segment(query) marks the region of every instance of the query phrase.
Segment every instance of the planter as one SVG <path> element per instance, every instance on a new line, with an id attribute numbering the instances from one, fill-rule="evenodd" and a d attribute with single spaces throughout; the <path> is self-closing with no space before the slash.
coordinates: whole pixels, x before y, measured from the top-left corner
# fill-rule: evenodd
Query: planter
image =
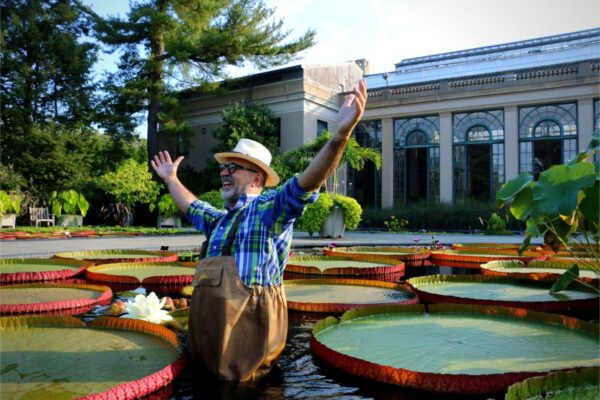
<path id="1" fill-rule="evenodd" d="M 344 216 L 344 212 L 342 208 L 338 206 L 334 206 L 331 213 L 323 224 L 320 231 L 320 236 L 323 237 L 340 238 L 344 236 L 345 230 Z"/>
<path id="2" fill-rule="evenodd" d="M 16 214 L 14 213 L 7 213 L 2 216 L 0 226 L 3 227 L 8 227 L 15 228 L 16 224 Z"/>
<path id="3" fill-rule="evenodd" d="M 57 217 L 57 226 L 63 226 L 61 227 L 72 226 L 82 226 L 83 224 L 83 216 L 79 215 L 65 214 L 60 215 L 62 216 Z"/>
<path id="4" fill-rule="evenodd" d="M 159 215 L 158 220 L 157 227 L 159 228 L 164 227 L 181 228 L 181 217 L 177 216 L 174 216 L 166 218 Z"/>

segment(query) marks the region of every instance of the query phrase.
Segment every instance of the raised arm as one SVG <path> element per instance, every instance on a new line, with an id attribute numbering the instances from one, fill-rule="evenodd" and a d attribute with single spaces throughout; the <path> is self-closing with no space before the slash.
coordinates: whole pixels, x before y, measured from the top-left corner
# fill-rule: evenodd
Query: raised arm
<path id="1" fill-rule="evenodd" d="M 173 199 L 181 212 L 185 214 L 189 206 L 196 198 L 179 180 L 177 176 L 177 170 L 184 157 L 180 156 L 173 162 L 168 152 L 166 151 L 161 151 L 151 160 L 151 164 L 154 170 L 165 183 Z"/>
<path id="2" fill-rule="evenodd" d="M 305 170 L 298 178 L 298 185 L 307 191 L 317 191 L 325 181 L 333 172 L 338 165 L 342 154 L 354 128 L 361 118 L 363 114 L 367 98 L 366 86 L 364 79 L 359 82 L 358 88 L 355 88 L 353 93 L 346 96 L 338 114 L 338 126 L 336 131 Z"/>

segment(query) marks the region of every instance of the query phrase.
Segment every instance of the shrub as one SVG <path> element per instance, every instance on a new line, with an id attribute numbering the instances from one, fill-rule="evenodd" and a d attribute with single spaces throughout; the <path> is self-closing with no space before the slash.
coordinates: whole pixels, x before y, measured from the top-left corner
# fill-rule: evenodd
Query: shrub
<path id="1" fill-rule="evenodd" d="M 168 218 L 178 215 L 180 211 L 172 197 L 169 193 L 167 193 L 162 195 L 157 203 L 151 203 L 149 207 L 151 213 L 157 208 L 158 210 L 158 215 L 163 217 Z"/>
<path id="2" fill-rule="evenodd" d="M 116 202 L 124 204 L 129 207 L 137 203 L 150 203 L 154 201 L 159 192 L 158 183 L 152 180 L 152 175 L 148 170 L 147 165 L 139 163 L 132 159 L 128 159 L 117 167 L 116 171 L 107 173 L 101 176 L 99 180 L 99 186 L 104 192 L 113 197 Z"/>
<path id="3" fill-rule="evenodd" d="M 391 215 L 389 222 L 388 220 L 384 221 L 384 225 L 388 228 L 389 231 L 395 232 L 403 230 L 408 224 L 408 221 L 405 219 L 399 219 L 397 218 L 393 215 Z"/>
<path id="4" fill-rule="evenodd" d="M 198 195 L 199 200 L 204 201 L 210 204 L 214 207 L 218 209 L 223 209 L 224 207 L 224 201 L 222 197 L 221 196 L 220 190 L 214 190 L 203 193 L 199 197 Z"/>
<path id="5" fill-rule="evenodd" d="M 508 215 L 505 216 L 505 218 L 500 217 L 497 213 L 492 213 L 487 223 L 487 234 L 505 234 L 510 232 L 506 229 L 507 227 Z M 483 219 L 482 222 L 483 225 Z"/>
<path id="6" fill-rule="evenodd" d="M 481 224 L 480 218 L 485 221 L 489 220 L 492 213 L 496 213 L 499 217 L 504 218 L 508 214 L 505 208 L 499 210 L 495 203 L 470 200 L 462 200 L 451 203 L 443 203 L 437 202 L 429 203 L 423 202 L 395 208 L 381 209 L 365 208 L 362 219 L 361 229 L 372 229 L 387 230 L 385 223 L 393 214 L 397 219 L 409 221 L 404 228 L 413 231 L 423 230 L 434 231 L 473 231 L 479 229 L 485 229 L 485 225 Z M 513 218 L 508 218 L 507 229 L 514 230 L 524 230 L 524 224 Z"/>

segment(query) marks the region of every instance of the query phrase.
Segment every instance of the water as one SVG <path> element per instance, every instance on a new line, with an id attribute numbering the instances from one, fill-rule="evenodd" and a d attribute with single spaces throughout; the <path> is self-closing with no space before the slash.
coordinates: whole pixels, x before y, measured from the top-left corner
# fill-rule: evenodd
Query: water
<path id="1" fill-rule="evenodd" d="M 359 378 L 340 372 L 316 359 L 311 352 L 309 342 L 313 325 L 320 319 L 324 318 L 326 314 L 317 314 L 290 312 L 287 343 L 277 365 L 269 375 L 256 382 L 249 382 L 238 384 L 220 384 L 211 379 L 205 379 L 189 366 L 171 386 L 146 398 L 157 400 L 223 399 L 227 400 L 258 399 L 336 399 L 348 400 L 369 399 L 400 400 L 443 399 L 478 399 L 503 398 L 504 394 L 479 396 L 451 395 L 443 395 L 412 390 Z M 419 276 L 438 274 L 479 274 L 477 269 L 432 266 L 407 267 L 403 279 Z M 98 307 L 83 316 L 83 320 L 87 321 L 102 313 L 104 308 Z M 120 294 L 116 292 L 116 297 L 124 299 Z M 161 296 L 173 293 L 156 293 Z"/>

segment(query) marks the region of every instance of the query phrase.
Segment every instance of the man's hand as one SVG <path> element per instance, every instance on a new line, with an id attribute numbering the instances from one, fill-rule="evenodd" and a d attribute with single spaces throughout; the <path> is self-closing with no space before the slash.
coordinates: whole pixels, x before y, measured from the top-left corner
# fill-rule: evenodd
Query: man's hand
<path id="1" fill-rule="evenodd" d="M 345 137 L 349 136 L 356 125 L 362 117 L 367 99 L 367 92 L 366 83 L 363 78 L 359 83 L 358 88 L 354 88 L 354 92 L 346 96 L 338 114 L 338 124 L 337 133 L 341 134 Z"/>
<path id="2" fill-rule="evenodd" d="M 336 132 L 331 138 L 323 147 L 311 162 L 304 172 L 298 178 L 298 183 L 300 187 L 307 191 L 316 191 L 338 166 L 340 159 L 353 130 L 362 117 L 365 107 L 367 99 L 366 83 L 364 79 L 359 82 L 359 86 L 350 94 L 346 96 L 338 114 L 338 126 Z"/>
<path id="3" fill-rule="evenodd" d="M 151 161 L 151 165 L 155 171 L 163 180 L 167 185 L 171 180 L 175 180 L 177 177 L 177 170 L 180 164 L 184 157 L 182 156 L 178 157 L 174 162 L 172 161 L 168 151 L 161 151 L 155 155 Z"/>

